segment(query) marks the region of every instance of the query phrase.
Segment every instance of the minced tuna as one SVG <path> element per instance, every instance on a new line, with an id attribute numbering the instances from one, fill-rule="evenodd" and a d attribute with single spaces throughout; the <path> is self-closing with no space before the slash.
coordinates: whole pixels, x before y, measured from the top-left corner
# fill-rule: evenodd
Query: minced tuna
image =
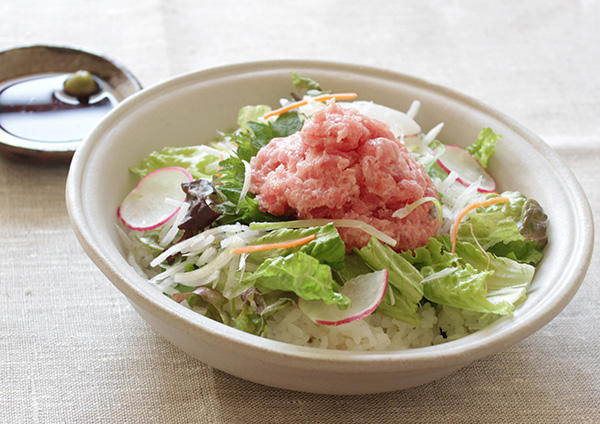
<path id="1" fill-rule="evenodd" d="M 275 215 L 284 215 L 301 219 L 321 218 L 342 219 L 359 219 L 386 233 L 398 241 L 397 250 L 413 249 L 423 245 L 437 232 L 438 222 L 432 203 L 425 203 L 403 219 L 392 218 L 393 212 L 425 196 L 439 197 L 433 183 L 423 168 L 395 138 L 386 124 L 363 115 L 352 109 L 343 108 L 333 103 L 313 114 L 311 119 L 306 120 L 302 130 L 288 137 L 274 139 L 252 159 L 252 175 L 250 191 L 258 195 L 260 209 Z M 370 235 L 358 229 L 340 228 L 340 234 L 348 249 L 363 246 L 369 242 Z"/>

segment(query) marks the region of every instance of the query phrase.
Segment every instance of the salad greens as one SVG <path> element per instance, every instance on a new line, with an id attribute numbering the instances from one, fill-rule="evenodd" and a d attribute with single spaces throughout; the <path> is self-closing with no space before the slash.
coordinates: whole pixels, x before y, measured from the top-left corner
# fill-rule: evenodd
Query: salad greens
<path id="1" fill-rule="evenodd" d="M 476 158 L 483 167 L 483 168 L 487 168 L 489 159 L 495 152 L 495 147 L 502 135 L 495 134 L 491 128 L 483 128 L 479 134 L 476 141 L 471 146 L 467 147 L 467 151 Z"/>
<path id="2" fill-rule="evenodd" d="M 286 228 L 288 217 L 274 216 L 260 210 L 256 196 L 248 190 L 250 160 L 273 139 L 293 135 L 301 129 L 306 115 L 294 110 L 279 114 L 276 119 L 264 120 L 263 116 L 272 110 L 268 105 L 248 105 L 239 110 L 237 131 L 222 135 L 216 146 L 166 147 L 147 156 L 131 172 L 140 178 L 155 170 L 166 167 L 184 167 L 196 180 L 185 188 L 191 208 L 183 220 L 176 238 L 182 247 L 151 271 L 152 278 L 168 295 L 211 318 L 253 334 L 267 335 L 267 318 L 303 299 L 337 305 L 341 309 L 348 308 L 352 301 L 339 291 L 346 282 L 360 275 L 384 269 L 388 271 L 388 291 L 377 308 L 380 313 L 415 327 L 422 325 L 421 313 L 426 304 L 436 305 L 441 314 L 459 311 L 509 316 L 525 298 L 537 264 L 541 261 L 546 243 L 547 217 L 538 203 L 517 192 L 505 192 L 500 195 L 510 200 L 473 210 L 457 228 L 455 247 L 447 232 L 430 238 L 428 243 L 411 251 L 397 252 L 373 237 L 365 247 L 348 251 L 334 224 L 304 228 Z M 448 173 L 435 162 L 445 145 L 436 139 L 414 153 L 432 179 L 443 182 Z M 485 127 L 468 150 L 485 169 L 501 136 Z M 162 244 L 166 230 L 160 229 L 134 233 L 134 243 L 154 258 L 178 243 Z M 309 96 L 324 93 L 320 85 L 310 78 L 292 73 L 292 82 L 297 92 Z M 169 283 L 174 275 L 203 269 L 205 279 L 193 285 Z M 227 254 L 227 247 L 274 245 L 282 247 L 246 252 L 240 255 Z M 280 228 L 269 231 L 255 231 L 240 224 L 281 221 Z M 290 246 L 286 243 L 314 235 L 314 239 L 302 245 Z M 473 190 L 476 199 L 494 198 L 498 193 L 478 194 Z M 449 195 L 440 193 L 442 205 Z M 233 147 L 229 151 L 221 146 L 228 143 Z"/>
<path id="3" fill-rule="evenodd" d="M 210 178 L 215 170 L 210 170 L 210 165 L 219 159 L 220 152 L 215 149 L 207 148 L 207 146 L 188 146 L 186 147 L 166 147 L 160 150 L 151 153 L 136 167 L 130 169 L 131 172 L 141 178 L 155 170 L 167 167 L 181 167 L 186 169 L 191 173 L 194 178 Z"/>
<path id="4" fill-rule="evenodd" d="M 335 303 L 341 308 L 347 308 L 350 304 L 350 299 L 339 293 L 337 283 L 333 280 L 331 268 L 321 263 L 311 255 L 298 251 L 285 256 L 272 257 L 265 260 L 254 273 L 244 279 L 244 283 L 255 282 L 257 287 L 266 291 L 275 290 L 289 291 L 306 300 L 321 300 L 327 304 Z"/>
<path id="5" fill-rule="evenodd" d="M 317 236 L 313 241 L 298 247 L 277 249 L 268 250 L 249 254 L 247 261 L 259 264 L 263 262 L 268 258 L 284 256 L 297 251 L 303 252 L 317 259 L 320 263 L 325 264 L 330 266 L 332 270 L 339 270 L 344 268 L 345 252 L 345 246 L 335 226 L 331 223 L 324 226 L 298 229 L 291 229 L 285 228 L 272 231 L 252 242 L 251 245 L 271 243 L 287 241 L 299 239 L 314 234 Z"/>
<path id="6" fill-rule="evenodd" d="M 510 203 L 492 205 L 485 208 L 476 210 L 469 214 L 469 219 L 458 229 L 458 239 L 472 243 L 478 243 L 485 249 L 500 256 L 505 256 L 518 261 L 535 265 L 542 259 L 542 252 L 547 240 L 546 234 L 547 218 L 536 201 L 529 199 L 517 192 L 504 192 L 501 196 L 510 198 Z M 488 199 L 496 195 L 489 194 Z"/>

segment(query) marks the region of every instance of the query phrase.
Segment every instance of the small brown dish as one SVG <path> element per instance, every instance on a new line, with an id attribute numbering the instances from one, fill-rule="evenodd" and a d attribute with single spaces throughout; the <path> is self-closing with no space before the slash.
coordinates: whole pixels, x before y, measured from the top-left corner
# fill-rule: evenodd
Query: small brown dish
<path id="1" fill-rule="evenodd" d="M 130 71 L 106 57 L 83 50 L 59 46 L 31 45 L 0 51 L 0 153 L 12 158 L 40 162 L 68 162 L 83 139 L 106 113 L 127 97 L 141 90 L 142 86 Z M 82 70 L 87 71 L 94 88 L 87 96 L 75 95 L 68 90 L 73 86 L 64 82 L 75 73 Z M 81 78 L 81 73 L 76 73 L 77 78 Z"/>

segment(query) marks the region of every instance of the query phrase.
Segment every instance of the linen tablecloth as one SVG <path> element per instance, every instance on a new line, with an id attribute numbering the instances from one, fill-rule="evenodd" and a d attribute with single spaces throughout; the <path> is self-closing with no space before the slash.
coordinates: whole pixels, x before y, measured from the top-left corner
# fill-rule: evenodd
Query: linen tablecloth
<path id="1" fill-rule="evenodd" d="M 367 396 L 327 396 L 290 392 L 249 383 L 213 369 L 187 356 L 153 332 L 85 255 L 71 230 L 63 198 L 67 166 L 41 166 L 0 158 L 0 423 L 106 422 L 111 423 L 170 422 L 229 423 L 335 422 L 344 423 L 447 422 L 600 423 L 600 333 L 598 329 L 600 262 L 595 254 L 589 272 L 575 298 L 550 324 L 522 342 L 433 383 L 403 391 Z M 600 207 L 599 175 L 600 131 L 600 3 L 593 1 L 431 1 L 413 2 L 304 0 L 299 2 L 156 0 L 141 2 L 106 0 L 102 2 L 7 0 L 0 1 L 0 49 L 35 43 L 69 45 L 103 52 L 127 66 L 146 87 L 172 76 L 217 65 L 251 60 L 289 58 L 334 60 L 376 66 L 410 74 L 468 93 L 513 117 L 551 145 L 576 174 L 596 212 Z"/>

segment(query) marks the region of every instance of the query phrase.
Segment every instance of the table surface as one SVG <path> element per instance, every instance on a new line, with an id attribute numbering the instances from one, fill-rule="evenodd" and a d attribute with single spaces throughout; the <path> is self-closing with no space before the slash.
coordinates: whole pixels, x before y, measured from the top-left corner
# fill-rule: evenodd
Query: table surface
<path id="1" fill-rule="evenodd" d="M 0 379 L 0 422 L 179 422 L 224 423 L 337 422 L 470 422 L 587 423 L 600 422 L 600 333 L 598 327 L 600 260 L 595 255 L 583 284 L 571 303 L 548 325 L 525 340 L 503 352 L 478 361 L 448 377 L 420 387 L 392 393 L 347 397 L 296 393 L 253 384 L 217 371 L 185 355 L 152 331 L 85 255 L 71 230 L 63 199 L 67 166 L 39 166 L 0 158 Z M 596 212 L 600 206 L 598 155 L 600 151 L 600 3 L 593 1 L 432 1 L 424 2 L 371 0 L 367 2 L 306 0 L 301 2 L 156 0 L 137 2 L 106 0 L 102 2 L 5 0 L 0 3 L 0 49 L 35 43 L 70 45 L 102 52 L 126 65 L 146 87 L 178 74 L 224 64 L 253 60 L 290 58 L 331 60 L 371 65 L 411 74 L 468 94 L 508 114 L 540 136 L 555 149 L 577 177 Z"/>

